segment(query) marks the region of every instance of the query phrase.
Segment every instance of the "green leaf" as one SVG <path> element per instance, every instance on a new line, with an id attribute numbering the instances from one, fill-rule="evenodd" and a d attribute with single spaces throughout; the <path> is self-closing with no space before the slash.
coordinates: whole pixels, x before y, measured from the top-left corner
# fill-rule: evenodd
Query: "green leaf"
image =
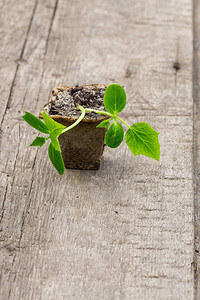
<path id="1" fill-rule="evenodd" d="M 112 148 L 115 148 L 119 146 L 123 140 L 124 135 L 124 131 L 122 125 L 117 121 L 115 119 L 113 123 L 107 131 L 105 135 L 105 141 L 106 145 Z"/>
<path id="2" fill-rule="evenodd" d="M 108 128 L 110 125 L 111 119 L 107 120 L 102 121 L 99 125 L 95 126 L 97 127 L 99 127 Z"/>
<path id="3" fill-rule="evenodd" d="M 58 139 L 57 138 L 54 134 L 50 134 L 50 137 L 53 147 L 56 149 L 54 150 L 61 151 Z"/>
<path id="4" fill-rule="evenodd" d="M 49 145 L 48 151 L 49 157 L 52 163 L 60 175 L 64 174 L 65 168 L 62 156 L 60 151 L 55 150 L 55 149 L 52 144 L 51 142 Z"/>
<path id="5" fill-rule="evenodd" d="M 45 143 L 46 139 L 43 137 L 38 137 L 35 139 L 34 140 L 30 146 L 38 146 L 42 147 Z"/>
<path id="6" fill-rule="evenodd" d="M 120 85 L 115 83 L 116 84 L 113 84 L 109 85 L 105 92 L 104 97 L 104 105 L 107 111 L 112 114 L 115 115 L 123 110 L 126 104 L 126 94 L 124 89 Z"/>
<path id="7" fill-rule="evenodd" d="M 54 136 L 58 137 L 63 131 L 63 129 L 67 127 L 64 126 L 64 128 L 60 128 L 55 129 L 51 132 Z"/>
<path id="8" fill-rule="evenodd" d="M 63 129 L 67 128 L 65 126 L 55 121 L 49 116 L 46 113 L 44 109 L 42 115 L 45 123 L 49 131 L 49 132 L 53 132 L 53 130 L 56 136 L 60 135 L 63 130 Z"/>
<path id="9" fill-rule="evenodd" d="M 21 117 L 29 124 L 29 125 L 41 132 L 44 133 L 48 134 L 49 132 L 47 127 L 44 122 L 43 122 L 38 118 L 32 114 L 26 111 L 25 110 L 25 115 Z"/>
<path id="10" fill-rule="evenodd" d="M 149 126 L 147 122 L 140 122 L 132 125 L 128 131 L 126 132 L 125 139 L 128 146 L 134 156 L 139 155 L 144 155 L 159 161 L 160 155 L 160 146 L 158 138 L 159 133 Z"/>

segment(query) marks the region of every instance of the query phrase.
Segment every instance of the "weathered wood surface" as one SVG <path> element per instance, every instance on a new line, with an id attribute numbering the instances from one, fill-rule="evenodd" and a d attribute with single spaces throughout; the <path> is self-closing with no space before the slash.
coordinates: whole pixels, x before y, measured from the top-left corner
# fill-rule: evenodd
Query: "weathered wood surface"
<path id="1" fill-rule="evenodd" d="M 195 241 L 194 246 L 195 280 L 195 299 L 199 299 L 200 295 L 200 12 L 200 0 L 195 0 L 193 7 L 193 15 L 194 19 L 193 26 L 193 47 L 194 51 L 193 68 L 193 92 L 194 112 L 193 116 L 194 130 L 194 154 L 193 158 L 194 176 L 194 233 Z"/>
<path id="2" fill-rule="evenodd" d="M 198 156 L 193 154 L 193 120 L 198 118 L 196 113 L 193 119 L 192 74 L 193 46 L 192 41 L 192 4 L 190 0 L 152 1 L 129 1 L 54 0 L 16 1 L 1 1 L 0 34 L 1 39 L 0 48 L 1 105 L 0 109 L 1 125 L 1 164 L 0 241 L 1 245 L 0 260 L 1 275 L 0 290 L 0 299 L 53 299 L 159 299 L 198 299 L 199 293 L 195 294 L 194 267 L 199 258 L 194 255 L 194 235 L 193 166 Z M 125 143 L 117 150 L 106 149 L 100 171 L 67 170 L 63 176 L 59 176 L 49 162 L 45 149 L 30 148 L 29 144 L 37 134 L 20 119 L 24 109 L 36 114 L 47 101 L 52 87 L 59 85 L 117 82 L 125 86 L 128 102 L 123 115 L 127 122 L 148 121 L 150 125 L 160 132 L 161 158 L 159 163 L 144 157 L 133 158 Z M 196 88 L 196 105 L 198 100 Z M 198 225 L 198 215 L 195 220 Z"/>

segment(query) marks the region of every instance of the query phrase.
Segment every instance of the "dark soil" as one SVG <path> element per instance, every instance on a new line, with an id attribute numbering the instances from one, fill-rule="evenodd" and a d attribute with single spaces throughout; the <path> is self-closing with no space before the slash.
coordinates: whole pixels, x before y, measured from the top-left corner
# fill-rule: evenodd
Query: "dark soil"
<path id="1" fill-rule="evenodd" d="M 50 101 L 45 108 L 45 111 L 50 115 L 58 115 L 70 117 L 76 117 L 78 118 L 81 113 L 77 106 L 80 105 L 85 108 L 89 108 L 97 110 L 105 111 L 103 101 L 104 93 L 107 87 L 98 87 L 94 85 L 82 86 L 77 85 L 67 90 L 59 91 L 57 95 L 54 95 L 54 91 L 52 91 L 53 96 Z M 100 118 L 103 116 L 95 113 L 87 113 L 86 116 L 87 118 L 96 119 Z"/>

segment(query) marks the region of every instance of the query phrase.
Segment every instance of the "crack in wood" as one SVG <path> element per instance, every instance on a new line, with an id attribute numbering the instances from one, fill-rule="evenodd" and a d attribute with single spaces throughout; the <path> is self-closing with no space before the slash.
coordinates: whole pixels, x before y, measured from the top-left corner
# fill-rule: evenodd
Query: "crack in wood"
<path id="1" fill-rule="evenodd" d="M 6 187 L 3 199 L 2 208 L 2 210 L 0 218 L 0 226 L 4 215 L 5 205 L 6 197 L 7 195 L 8 185 L 7 183 Z"/>
<path id="2" fill-rule="evenodd" d="M 25 37 L 23 45 L 21 51 L 19 59 L 18 59 L 16 68 L 12 82 L 10 89 L 10 90 L 6 107 L 4 112 L 2 118 L 1 122 L 0 127 L 1 128 L 4 121 L 4 119 L 8 109 L 10 108 L 12 99 L 13 89 L 14 89 L 17 76 L 20 64 L 20 62 L 23 58 L 24 53 L 28 38 L 32 24 L 33 20 L 36 10 L 38 4 L 38 0 L 36 0 L 33 10 L 30 20 Z"/>
<path id="3" fill-rule="evenodd" d="M 194 298 L 195 300 L 199 299 L 200 291 L 200 259 L 199 255 L 200 243 L 199 237 L 200 233 L 200 185 L 199 181 L 200 167 L 199 159 L 200 143 L 200 124 L 198 120 L 200 119 L 200 70 L 199 63 L 200 51 L 199 47 L 196 47 L 197 42 L 200 43 L 200 21 L 199 17 L 200 5 L 200 0 L 193 0 L 193 53 L 194 51 L 193 60 L 193 146 L 194 144 L 193 151 L 193 176 L 194 198 L 194 267 L 194 286 L 195 284 Z"/>
<path id="4" fill-rule="evenodd" d="M 29 199 L 27 207 L 26 212 L 23 213 L 22 218 L 22 223 L 20 231 L 19 240 L 18 245 L 20 249 L 21 246 L 21 242 L 23 234 L 24 227 L 27 214 L 31 204 L 31 200 L 30 195 L 32 188 L 34 177 L 35 176 L 32 176 L 31 181 L 28 197 L 27 198 Z M 47 38 L 44 57 L 46 56 L 46 53 L 48 48 L 48 44 L 52 28 L 54 19 L 55 17 L 58 4 L 58 0 L 56 0 L 49 28 Z M 34 16 L 38 1 L 37 1 L 35 6 L 34 9 L 30 23 L 28 33 L 30 32 L 31 24 L 32 24 L 33 16 Z M 25 42 L 24 45 L 22 52 L 22 54 L 20 57 L 20 61 L 23 57 L 23 55 L 25 47 L 28 37 L 28 34 Z M 38 151 L 38 148 L 33 162 L 32 169 L 33 171 L 35 164 L 36 160 Z M 18 150 L 15 161 L 14 165 L 14 169 L 15 171 L 16 161 L 19 151 L 19 147 L 18 145 Z M 14 175 L 12 185 L 13 186 L 14 179 Z M 17 76 L 17 72 L 16 70 L 16 74 L 15 78 Z M 14 83 L 13 81 L 13 85 L 14 87 Z M 20 137 L 19 140 L 20 142 Z M 18 65 L 19 67 L 19 64 Z M 12 88 L 11 89 L 12 91 Z M 13 172 L 14 174 L 14 171 Z"/>
<path id="5" fill-rule="evenodd" d="M 180 68 L 180 64 L 178 60 L 179 60 L 179 41 L 178 39 L 177 44 L 176 56 L 176 60 L 173 64 L 173 67 L 175 71 L 175 95 L 176 97 L 177 85 L 177 74 Z"/>
<path id="6" fill-rule="evenodd" d="M 31 182 L 29 192 L 27 198 L 29 200 L 28 203 L 26 210 L 26 211 L 27 212 L 23 213 L 22 218 L 22 223 L 20 231 L 19 242 L 18 244 L 20 249 L 21 245 L 21 242 L 23 234 L 24 226 L 26 218 L 28 214 L 29 208 L 30 210 L 31 201 L 31 197 L 30 197 L 32 189 L 34 179 L 34 175 L 32 172 Z M 33 170 L 35 166 L 36 157 L 38 152 L 38 148 L 33 162 L 32 169 Z"/>
<path id="7" fill-rule="evenodd" d="M 54 7 L 53 12 L 51 19 L 49 28 L 46 41 L 45 46 L 44 56 L 43 59 L 43 66 L 41 78 L 45 77 L 44 76 L 44 69 L 45 59 L 47 52 L 50 36 L 52 30 L 53 24 L 55 17 L 58 5 L 59 0 L 56 0 Z M 39 99 L 39 97 L 41 89 L 42 80 L 41 79 L 39 86 L 39 88 L 38 95 L 36 100 L 35 107 L 37 106 Z"/>
<path id="8" fill-rule="evenodd" d="M 15 262 L 16 257 L 16 253 L 15 251 L 12 262 L 9 276 L 9 280 L 11 283 L 9 289 L 8 296 L 8 300 L 10 299 L 11 295 L 12 287 L 13 285 L 12 284 L 14 281 L 16 277 L 16 273 L 15 276 L 15 277 L 13 281 L 11 281 L 11 276 L 13 267 Z"/>
<path id="9" fill-rule="evenodd" d="M 11 193 L 12 195 L 13 185 L 14 187 L 15 172 L 17 159 L 19 154 L 20 142 L 20 135 L 21 137 L 20 130 L 20 123 L 18 124 L 19 126 L 19 137 L 18 142 L 19 140 L 18 144 L 17 151 L 15 158 L 13 169 L 13 176 L 11 186 Z"/>
<path id="10" fill-rule="evenodd" d="M 48 46 L 49 41 L 51 32 L 52 30 L 53 24 L 55 17 L 58 5 L 59 0 L 56 0 L 54 7 L 53 12 L 51 19 L 51 20 L 48 33 L 45 47 L 45 51 L 44 58 L 45 58 L 47 52 Z"/>

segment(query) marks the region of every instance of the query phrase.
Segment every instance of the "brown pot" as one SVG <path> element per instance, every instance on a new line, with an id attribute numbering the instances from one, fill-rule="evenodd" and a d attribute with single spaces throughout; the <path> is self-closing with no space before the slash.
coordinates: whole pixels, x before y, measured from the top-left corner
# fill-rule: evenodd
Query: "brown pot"
<path id="1" fill-rule="evenodd" d="M 108 116 L 94 113 L 87 113 L 84 119 L 75 127 L 59 136 L 59 141 L 64 162 L 66 168 L 79 169 L 98 169 L 100 165 L 100 161 L 103 153 L 104 137 L 106 132 L 106 128 L 98 128 L 96 127 L 99 123 L 108 118 Z M 106 87 L 105 85 L 99 85 L 89 85 L 70 87 L 56 87 L 52 92 L 52 96 L 47 105 L 44 106 L 39 115 L 41 119 L 43 108 L 49 116 L 56 121 L 66 126 L 69 126 L 75 122 L 80 115 L 80 110 L 76 109 L 76 106 L 81 105 L 85 108 L 90 106 L 89 102 L 93 101 L 91 109 L 104 110 L 103 101 L 103 97 Z M 69 97 L 69 111 L 65 109 L 64 113 L 60 107 L 60 101 L 59 99 L 63 97 L 63 91 L 65 94 L 65 103 Z M 96 93 L 100 93 L 100 99 L 96 99 L 92 98 L 93 100 L 87 98 L 95 97 Z M 79 92 L 82 98 L 78 94 Z"/>

